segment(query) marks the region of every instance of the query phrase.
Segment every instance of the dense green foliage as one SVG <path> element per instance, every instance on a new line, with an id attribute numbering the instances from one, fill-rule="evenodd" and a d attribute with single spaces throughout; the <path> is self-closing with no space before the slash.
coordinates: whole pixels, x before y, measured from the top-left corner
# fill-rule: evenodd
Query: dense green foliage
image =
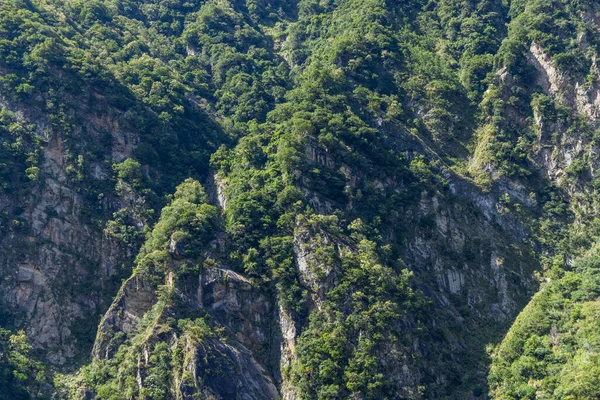
<path id="1" fill-rule="evenodd" d="M 518 318 L 503 342 L 493 353 L 493 362 L 490 379 L 494 397 L 500 399 L 528 399 L 545 398 L 568 399 L 590 399 L 600 397 L 600 389 L 598 385 L 599 367 L 598 351 L 599 341 L 598 323 L 599 319 L 598 299 L 600 295 L 600 281 L 598 270 L 600 260 L 595 253 L 575 262 L 574 266 L 565 271 L 557 265 L 549 282 L 543 285 L 540 291 Z"/>
<path id="2" fill-rule="evenodd" d="M 598 318 L 596 307 L 599 293 L 597 275 L 598 259 L 595 248 L 598 238 L 596 211 L 591 210 L 598 204 L 597 179 L 590 153 L 583 151 L 565 167 L 560 178 L 536 191 L 544 212 L 534 224 L 539 242 L 544 250 L 540 257 L 544 271 L 540 275 L 543 283 L 540 291 L 520 315 L 502 342 L 490 350 L 493 361 L 489 379 L 492 397 L 500 399 L 591 399 L 599 396 L 596 350 Z M 510 14 L 516 16 L 509 25 L 508 37 L 501 46 L 496 62 L 512 78 L 493 84 L 486 100 L 489 125 L 481 133 L 482 163 L 494 163 L 503 173 L 515 175 L 526 181 L 539 178 L 532 167 L 536 160 L 536 141 L 558 146 L 577 138 L 588 146 L 594 146 L 597 140 L 595 121 L 588 113 L 565 100 L 574 84 L 594 87 L 597 77 L 593 66 L 598 50 L 598 36 L 588 16 L 598 12 L 592 2 L 544 1 L 512 2 Z M 564 85 L 557 94 L 547 88 L 527 56 L 542 51 L 557 71 L 549 75 L 548 80 L 564 79 Z M 516 114 L 528 119 L 526 124 L 514 124 Z"/>
<path id="3" fill-rule="evenodd" d="M 588 0 L 406 0 L 276 0 L 272 1 L 94 0 L 7 0 L 0 4 L 0 199 L 12 199 L 0 209 L 0 233 L 26 234 L 24 195 L 46 184 L 43 151 L 60 153 L 66 183 L 86 201 L 85 217 L 104 235 L 132 255 L 122 274 L 132 273 L 117 296 L 121 296 L 132 281 L 148 283 L 156 299 L 131 333 L 99 331 L 96 344 L 109 341 L 106 359 L 94 359 L 79 375 L 84 384 L 70 383 L 70 397 L 83 396 L 82 387 L 104 399 L 137 398 L 165 399 L 174 395 L 173 384 L 202 393 L 186 364 L 195 352 L 205 354 L 206 369 L 224 363 L 218 342 L 226 339 L 208 313 L 187 314 L 182 295 L 203 272 L 217 265 L 236 271 L 292 322 L 297 333 L 292 360 L 284 365 L 261 354 L 268 371 L 306 399 L 464 398 L 487 396 L 485 344 L 498 341 L 534 286 L 531 271 L 537 267 L 542 288 L 494 353 L 489 385 L 496 398 L 597 398 L 594 324 L 596 320 L 595 258 L 585 258 L 571 268 L 565 260 L 585 254 L 598 238 L 598 180 L 595 170 L 596 127 L 571 87 L 592 89 L 597 82 L 596 56 L 600 49 L 595 2 Z M 557 76 L 541 76 L 535 53 L 546 58 Z M 146 353 L 144 386 L 137 383 L 141 353 Z M 199 182 L 224 206 L 220 213 Z M 478 278 L 495 293 L 477 292 Z M 217 235 L 223 248 L 213 255 Z M 552 78 L 564 85 L 553 89 Z"/>
<path id="4" fill-rule="evenodd" d="M 148 42 L 156 44 L 169 38 L 133 19 L 113 16 L 123 4 L 105 5 L 99 2 L 72 2 L 60 5 L 65 13 L 56 14 L 56 9 L 45 3 L 34 4 L 20 1 L 9 1 L 2 4 L 0 25 L 3 31 L 0 64 L 7 73 L 2 76 L 3 95 L 27 111 L 25 118 L 42 117 L 47 124 L 42 140 L 49 141 L 57 134 L 65 144 L 64 158 L 67 165 L 66 169 L 72 178 L 87 182 L 93 179 L 89 170 L 94 163 L 110 157 L 110 132 L 94 132 L 84 123 L 89 114 L 98 113 L 104 108 L 110 108 L 114 119 L 126 111 L 126 116 L 120 120 L 125 129 L 134 130 L 140 134 L 140 141 L 135 152 L 141 163 L 152 163 L 156 172 L 169 170 L 169 174 L 155 174 L 152 178 L 155 189 L 169 192 L 180 182 L 192 173 L 198 174 L 205 168 L 211 146 L 217 140 L 226 140 L 216 125 L 193 104 L 204 94 L 202 82 L 196 82 L 204 73 L 200 65 L 187 65 L 181 51 L 171 54 L 162 54 L 169 46 L 153 48 L 137 39 L 148 34 Z M 62 79 L 54 79 L 59 70 Z M 30 155 L 30 162 L 36 162 Z"/>
<path id="5" fill-rule="evenodd" d="M 49 382 L 46 369 L 40 362 L 33 360 L 30 353 L 32 349 L 28 342 L 24 332 L 20 331 L 14 334 L 7 330 L 0 328 L 0 399 L 5 400 L 17 400 L 40 399 L 50 398 L 52 387 Z"/>

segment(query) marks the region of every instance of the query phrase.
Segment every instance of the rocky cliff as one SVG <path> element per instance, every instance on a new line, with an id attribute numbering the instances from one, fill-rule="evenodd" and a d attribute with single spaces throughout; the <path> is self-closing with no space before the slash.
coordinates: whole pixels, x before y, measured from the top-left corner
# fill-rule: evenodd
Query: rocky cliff
<path id="1" fill-rule="evenodd" d="M 57 378 L 56 396 L 67 398 L 225 399 L 450 398 L 526 398 L 573 395 L 594 398 L 589 388 L 565 388 L 546 376 L 546 357 L 579 331 L 566 322 L 544 325 L 528 343 L 541 309 L 555 311 L 546 299 L 567 299 L 565 285 L 581 292 L 581 331 L 593 321 L 594 286 L 588 285 L 595 261 L 573 261 L 595 247 L 597 210 L 598 12 L 593 2 L 543 1 L 330 1 L 38 1 L 9 0 L 0 5 L 0 290 L 0 326 L 26 331 L 35 354 Z M 577 357 L 594 356 L 582 340 L 582 354 L 562 353 L 566 377 L 581 370 Z M 530 368 L 521 353 L 542 363 Z M 522 366 L 526 382 L 510 371 Z"/>

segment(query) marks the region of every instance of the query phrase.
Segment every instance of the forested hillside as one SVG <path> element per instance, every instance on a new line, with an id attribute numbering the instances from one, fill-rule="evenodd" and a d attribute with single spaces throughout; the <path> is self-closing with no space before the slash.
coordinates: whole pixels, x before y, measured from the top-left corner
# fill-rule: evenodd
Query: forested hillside
<path id="1" fill-rule="evenodd" d="M 598 133 L 600 126 L 600 5 L 588 0 L 2 0 L 0 4 L 0 384 L 0 398 L 13 399 L 595 399 L 599 398 L 600 300 Z"/>

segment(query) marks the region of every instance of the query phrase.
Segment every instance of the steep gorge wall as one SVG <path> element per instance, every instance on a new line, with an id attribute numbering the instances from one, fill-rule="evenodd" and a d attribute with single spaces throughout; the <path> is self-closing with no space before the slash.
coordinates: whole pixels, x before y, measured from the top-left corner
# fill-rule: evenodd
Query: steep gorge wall
<path id="1" fill-rule="evenodd" d="M 81 97 L 65 97 L 72 108 L 73 131 L 44 122 L 49 109 L 7 101 L 2 105 L 36 126 L 43 148 L 38 181 L 30 182 L 22 195 L 2 194 L 0 205 L 25 227 L 9 229 L 2 239 L 3 308 L 10 311 L 8 322 L 26 328 L 36 348 L 46 351 L 49 362 L 71 368 L 90 350 L 93 321 L 100 321 L 91 364 L 83 369 L 68 396 L 132 396 L 188 398 L 198 395 L 220 398 L 380 398 L 387 395 L 408 398 L 458 398 L 486 396 L 488 356 L 485 345 L 498 342 L 539 285 L 534 275 L 555 254 L 556 240 L 544 236 L 594 213 L 594 203 L 582 200 L 596 171 L 595 142 L 587 133 L 596 128 L 597 84 L 587 84 L 583 75 L 564 73 L 542 44 L 529 39 L 513 53 L 519 65 L 491 64 L 506 34 L 503 24 L 519 13 L 487 2 L 477 7 L 459 1 L 423 8 L 419 1 L 398 5 L 383 1 L 330 4 L 275 2 L 255 7 L 228 1 L 166 7 L 163 21 L 153 20 L 143 7 L 128 16 L 119 3 L 106 9 L 68 11 L 74 29 L 92 29 L 88 18 L 110 26 L 115 36 L 92 43 L 81 38 L 81 47 L 93 54 L 111 54 L 122 61 L 104 60 L 107 74 L 127 86 L 127 108 L 103 99 L 116 95 L 83 85 Z M 189 227 L 162 232 L 170 217 L 157 218 L 164 196 L 188 176 L 207 181 L 208 196 L 193 207 L 212 202 L 221 206 L 213 217 L 217 228 L 209 234 Z M 482 50 L 472 50 L 470 35 L 486 24 L 494 29 Z M 565 215 L 547 217 L 555 197 L 568 206 Z M 195 221 L 199 214 L 182 213 L 176 223 Z M 114 40 L 123 40 L 126 55 L 114 53 Z M 591 53 L 590 40 L 580 36 L 579 49 Z M 460 30 L 447 13 L 465 21 Z M 53 69 L 51 75 L 59 82 L 66 77 Z M 229 144 L 214 153 L 220 141 Z M 589 70 L 598 75 L 594 59 Z"/>
<path id="2" fill-rule="evenodd" d="M 76 357 L 84 357 L 94 333 L 92 326 L 97 321 L 115 289 L 111 278 L 121 275 L 121 266 L 130 262 L 132 256 L 131 251 L 117 241 L 107 236 L 97 222 L 90 218 L 90 211 L 99 206 L 103 215 L 109 215 L 119 207 L 120 200 L 110 192 L 105 199 L 91 199 L 86 194 L 86 185 L 74 183 L 67 175 L 64 158 L 66 145 L 61 132 L 52 128 L 41 113 L 5 103 L 4 108 L 15 111 L 24 124 L 34 124 L 42 139 L 43 150 L 38 180 L 28 185 L 28 192 L 19 198 L 9 200 L 3 205 L 5 210 L 19 209 L 19 217 L 23 227 L 8 234 L 2 238 L 1 264 L 4 268 L 2 286 L 2 301 L 4 309 L 10 310 L 11 318 L 9 323 L 20 329 L 26 330 L 34 346 L 47 352 L 47 360 L 54 364 L 61 365 L 71 362 Z M 91 120 L 83 130 L 93 138 L 109 132 L 112 142 L 112 157 L 123 160 L 131 155 L 131 145 L 127 148 L 120 145 L 126 136 L 135 136 Z M 110 184 L 112 173 L 109 165 L 96 164 L 91 167 L 98 178 L 92 185 Z M 90 201 L 100 202 L 93 205 Z"/>

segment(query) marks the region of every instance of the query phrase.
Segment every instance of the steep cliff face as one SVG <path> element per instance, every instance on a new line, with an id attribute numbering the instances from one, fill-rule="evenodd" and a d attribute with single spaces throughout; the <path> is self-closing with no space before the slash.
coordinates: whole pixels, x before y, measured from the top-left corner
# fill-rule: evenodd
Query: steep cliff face
<path id="1" fill-rule="evenodd" d="M 68 398 L 257 399 L 485 398 L 488 392 L 487 372 L 492 352 L 491 394 L 499 398 L 539 395 L 585 393 L 588 388 L 561 389 L 537 368 L 526 382 L 510 373 L 536 356 L 541 364 L 565 336 L 588 330 L 594 319 L 595 292 L 590 264 L 572 261 L 589 251 L 596 239 L 597 187 L 598 69 L 597 64 L 598 10 L 592 2 L 492 1 L 272 1 L 9 1 L 0 4 L 0 307 L 0 325 L 25 330 L 42 361 L 73 374 L 61 377 L 57 395 Z M 581 310 L 580 326 L 543 325 L 528 345 L 531 322 L 550 309 L 547 298 L 567 301 L 567 285 L 582 291 L 573 309 Z M 586 368 L 573 361 L 588 354 L 584 344 L 581 353 L 563 353 L 569 375 Z M 511 330 L 510 326 L 542 283 L 542 287 Z"/>
<path id="2" fill-rule="evenodd" d="M 196 124 L 210 126 L 210 119 L 188 119 L 188 128 L 181 128 L 177 120 L 158 125 L 156 112 L 133 94 L 104 65 L 81 52 L 85 45 L 66 40 L 60 25 L 68 30 L 74 26 L 54 5 L 17 2 L 3 3 L 1 14 L 3 40 L 0 138 L 2 142 L 2 191 L 0 195 L 0 264 L 2 268 L 2 325 L 26 330 L 35 348 L 44 354 L 43 359 L 54 366 L 71 369 L 87 359 L 95 334 L 95 327 L 118 289 L 121 279 L 128 275 L 145 229 L 154 222 L 153 208 L 160 208 L 164 202 L 159 196 L 171 190 L 193 169 L 197 171 L 207 156 L 198 152 L 195 145 L 188 146 L 183 131 Z M 164 153 L 181 146 L 186 147 L 179 154 L 184 157 L 192 151 L 196 156 L 173 168 L 165 167 L 171 161 Z M 153 158 L 153 165 L 141 164 L 131 159 Z M 205 130 L 196 129 L 200 136 Z"/>
<path id="3" fill-rule="evenodd" d="M 3 267 L 2 300 L 5 310 L 11 310 L 10 323 L 19 328 L 25 328 L 34 346 L 47 352 L 47 358 L 51 363 L 61 365 L 75 357 L 84 356 L 95 331 L 91 327 L 98 319 L 115 289 L 112 279 L 120 274 L 120 266 L 130 262 L 132 254 L 126 247 L 104 234 L 93 214 L 108 215 L 120 202 L 109 193 L 106 198 L 92 198 L 98 195 L 98 186 L 111 184 L 110 165 L 95 163 L 89 166 L 96 178 L 91 182 L 74 182 L 68 175 L 66 158 L 67 150 L 63 133 L 53 128 L 43 113 L 6 102 L 3 109 L 15 113 L 15 123 L 32 126 L 41 149 L 35 180 L 29 183 L 19 196 L 8 197 L 1 207 L 19 226 L 8 227 L 1 241 L 0 263 Z M 122 161 L 131 154 L 131 144 L 128 149 L 119 144 L 128 134 L 94 120 L 80 129 L 85 131 L 87 140 L 93 141 L 107 134 L 113 142 L 108 146 L 109 154 Z M 89 111 L 92 106 L 84 105 L 82 112 Z M 131 132 L 128 140 L 133 140 Z M 94 191 L 88 192 L 90 185 Z"/>
<path id="4" fill-rule="evenodd" d="M 573 29 L 569 32 L 554 34 L 552 46 L 548 41 L 543 45 L 535 39 L 524 40 L 524 60 L 533 71 L 530 85 L 522 87 L 532 103 L 518 112 L 524 121 L 528 112 L 533 116 L 527 123 L 533 145 L 530 151 L 530 160 L 556 189 L 557 207 L 546 211 L 545 219 L 540 222 L 542 243 L 548 254 L 544 263 L 544 278 L 540 290 L 519 316 L 503 340 L 492 352 L 493 361 L 490 376 L 491 395 L 495 398 L 595 398 L 599 394 L 595 380 L 596 335 L 589 329 L 590 324 L 597 324 L 597 316 L 594 305 L 597 301 L 597 235 L 594 221 L 597 208 L 597 152 L 598 104 L 597 34 L 599 30 L 597 5 L 582 4 L 575 7 L 556 7 Z M 522 20 L 535 20 L 534 14 L 549 12 L 541 3 L 534 3 L 523 15 Z M 527 36 L 535 38 L 543 28 L 535 23 L 528 28 Z"/>
<path id="5" fill-rule="evenodd" d="M 71 392 L 107 396 L 118 396 L 121 391 L 119 382 L 126 381 L 134 384 L 126 387 L 128 395 L 157 396 L 171 396 L 184 399 L 205 396 L 212 398 L 278 399 L 278 365 L 273 371 L 273 361 L 277 356 L 278 335 L 272 322 L 275 312 L 269 299 L 268 292 L 257 287 L 245 277 L 221 265 L 224 259 L 223 246 L 227 246 L 218 232 L 218 215 L 215 207 L 205 203 L 208 199 L 198 181 L 188 180 L 179 186 L 173 202 L 164 209 L 161 217 L 142 249 L 133 276 L 125 282 L 100 324 L 93 352 L 94 360 L 84 376 L 83 385 L 74 386 Z M 109 376 L 95 375 L 103 365 Z"/>

